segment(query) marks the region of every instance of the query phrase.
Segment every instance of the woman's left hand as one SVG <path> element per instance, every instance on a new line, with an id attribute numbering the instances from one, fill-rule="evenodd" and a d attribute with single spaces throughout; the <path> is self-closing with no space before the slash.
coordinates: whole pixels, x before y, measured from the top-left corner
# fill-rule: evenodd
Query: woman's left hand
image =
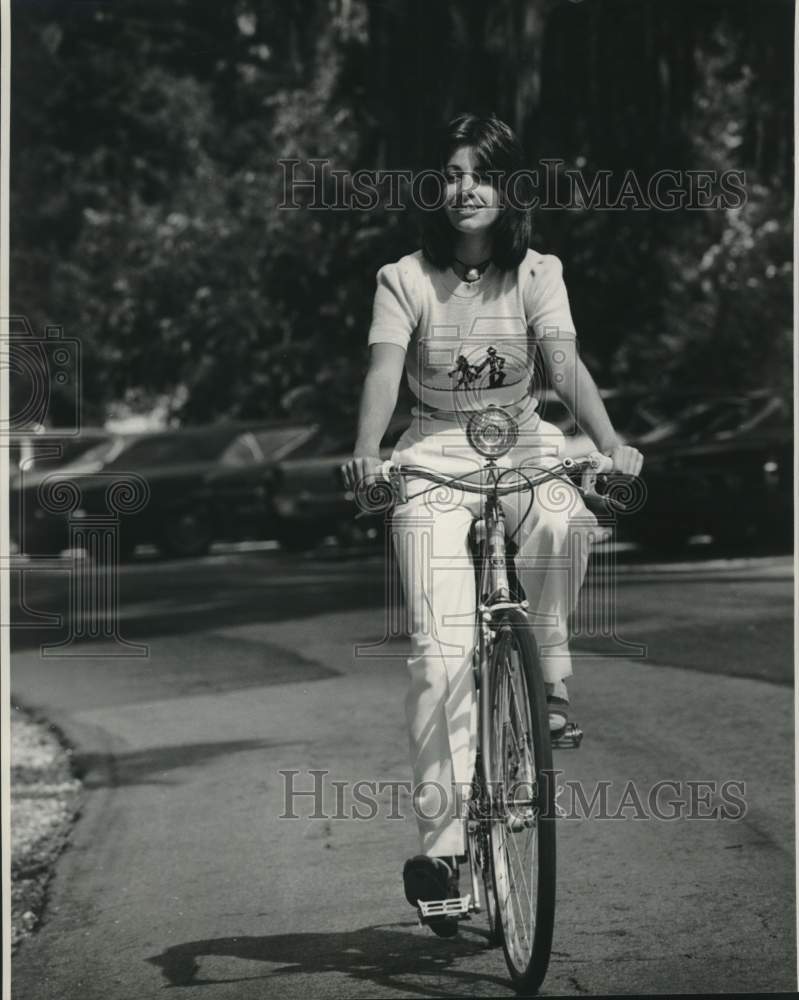
<path id="1" fill-rule="evenodd" d="M 612 459 L 614 464 L 613 473 L 618 474 L 632 476 L 638 476 L 641 471 L 643 463 L 643 455 L 635 447 L 628 445 L 619 445 L 605 452 Z"/>

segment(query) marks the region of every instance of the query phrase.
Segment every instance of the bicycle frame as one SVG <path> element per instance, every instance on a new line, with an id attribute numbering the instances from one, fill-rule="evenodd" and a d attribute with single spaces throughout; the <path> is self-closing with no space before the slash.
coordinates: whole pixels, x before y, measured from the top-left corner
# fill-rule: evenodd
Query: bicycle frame
<path id="1" fill-rule="evenodd" d="M 505 514 L 499 497 L 495 491 L 486 495 L 481 518 L 484 530 L 484 538 L 474 554 L 478 566 L 476 600 L 475 682 L 477 703 L 478 733 L 477 745 L 484 791 L 490 815 L 493 811 L 494 795 L 490 780 L 492 769 L 490 733 L 491 727 L 489 693 L 491 689 L 490 654 L 494 638 L 494 614 L 514 607 L 525 614 L 529 607 L 527 600 L 517 601 L 512 600 L 509 578 Z M 498 482 L 496 463 L 489 461 L 485 470 L 496 486 Z M 474 867 L 472 867 L 473 890 L 477 905 L 479 898 Z"/>
<path id="2" fill-rule="evenodd" d="M 512 608 L 526 615 L 529 608 L 528 600 L 514 601 L 509 578 L 505 514 L 501 502 L 501 496 L 533 489 L 552 479 L 562 479 L 575 472 L 583 471 L 583 486 L 577 488 L 584 497 L 592 495 L 597 472 L 609 469 L 607 457 L 594 453 L 582 459 L 569 459 L 531 479 L 524 477 L 524 484 L 503 485 L 500 480 L 509 473 L 517 470 L 500 468 L 491 458 L 480 471 L 490 480 L 487 484 L 477 484 L 444 476 L 432 470 L 411 466 L 396 466 L 384 462 L 383 473 L 391 485 L 393 494 L 399 503 L 408 501 L 405 478 L 422 478 L 435 484 L 454 485 L 468 492 L 485 494 L 481 512 L 473 521 L 472 528 L 482 526 L 473 555 L 476 562 L 476 640 L 473 663 L 477 703 L 477 750 L 483 801 L 477 802 L 478 816 L 467 820 L 467 824 L 484 824 L 483 809 L 487 808 L 489 817 L 494 816 L 495 790 L 491 788 L 491 707 L 489 695 L 493 679 L 490 675 L 491 651 L 497 624 L 494 615 Z M 473 837 L 480 836 L 480 830 L 476 827 L 468 835 L 472 890 L 471 897 L 461 901 L 467 908 L 459 910 L 448 905 L 457 901 L 437 901 L 433 903 L 420 903 L 420 914 L 429 916 L 443 912 L 482 912 L 476 860 L 472 855 Z M 583 733 L 572 722 L 569 735 L 561 746 L 578 746 Z"/>
<path id="3" fill-rule="evenodd" d="M 596 475 L 613 470 L 613 460 L 595 451 L 581 459 L 568 459 L 551 467 L 534 469 L 539 475 L 528 476 L 524 465 L 502 469 L 496 460 L 510 453 L 518 442 L 518 426 L 501 408 L 490 407 L 471 416 L 465 432 L 470 446 L 487 461 L 478 471 L 481 483 L 469 482 L 471 474 L 450 477 L 423 467 L 382 464 L 394 503 L 403 503 L 429 492 L 429 487 L 408 497 L 406 480 L 419 480 L 485 496 L 479 514 L 474 518 L 469 533 L 475 576 L 475 639 L 472 663 L 476 702 L 476 759 L 469 792 L 464 796 L 467 852 L 471 877 L 471 894 L 441 899 L 415 899 L 421 924 L 443 918 L 461 918 L 482 910 L 480 881 L 485 892 L 490 944 L 501 944 L 516 992 L 536 991 L 546 974 L 551 954 L 555 913 L 556 849 L 553 788 L 545 783 L 552 767 L 552 747 L 578 747 L 583 734 L 574 721 L 552 733 L 539 654 L 529 629 L 528 604 L 521 586 L 513 587 L 509 569 L 506 524 L 501 498 L 511 493 L 531 492 L 530 506 L 516 530 L 532 510 L 535 488 L 552 479 L 568 480 L 572 473 L 583 473 L 582 486 L 570 482 L 585 499 L 598 498 L 601 505 L 625 511 L 625 506 L 595 492 Z M 521 869 L 518 878 L 507 845 L 512 845 L 517 864 L 523 864 L 514 836 L 529 838 L 529 871 L 537 877 L 535 895 L 525 896 L 525 909 L 514 909 L 517 882 L 527 891 L 527 878 Z M 370 498 L 383 508 L 384 491 L 379 489 Z M 515 482 L 502 483 L 506 476 L 515 476 Z M 372 487 L 366 483 L 367 502 Z"/>

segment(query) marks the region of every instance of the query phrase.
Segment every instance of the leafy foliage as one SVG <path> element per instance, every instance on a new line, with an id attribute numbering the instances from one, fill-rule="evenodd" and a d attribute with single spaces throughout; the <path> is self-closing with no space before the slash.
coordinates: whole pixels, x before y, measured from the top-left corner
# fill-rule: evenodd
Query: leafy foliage
<path id="1" fill-rule="evenodd" d="M 12 305 L 37 328 L 56 322 L 83 343 L 83 415 L 101 417 L 115 400 L 146 408 L 160 393 L 171 397 L 176 421 L 273 415 L 303 404 L 332 417 L 354 410 L 377 266 L 415 248 L 412 219 L 380 205 L 368 212 L 277 209 L 285 197 L 282 159 L 324 157 L 340 170 L 418 167 L 434 127 L 462 107 L 496 111 L 519 129 L 531 159 L 557 157 L 589 179 L 603 169 L 645 177 L 662 168 L 745 171 L 747 200 L 741 209 L 663 212 L 564 209 L 537 214 L 538 247 L 561 254 L 584 352 L 600 382 L 714 389 L 788 382 L 791 350 L 791 5 L 788 0 L 639 4 L 623 0 L 507 0 L 491 5 L 458 4 L 449 0 L 305 0 L 222 0 L 215 4 L 119 0 L 113 5 L 16 0 L 13 11 Z"/>

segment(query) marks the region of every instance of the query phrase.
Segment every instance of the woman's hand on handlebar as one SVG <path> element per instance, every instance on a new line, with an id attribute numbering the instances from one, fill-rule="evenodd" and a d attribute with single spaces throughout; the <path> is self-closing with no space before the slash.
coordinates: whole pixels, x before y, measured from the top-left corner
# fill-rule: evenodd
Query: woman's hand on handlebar
<path id="1" fill-rule="evenodd" d="M 354 455 L 349 461 L 341 466 L 342 475 L 347 489 L 355 492 L 361 484 L 367 481 L 372 481 L 381 475 L 384 462 L 378 455 Z"/>
<path id="2" fill-rule="evenodd" d="M 641 471 L 643 463 L 643 455 L 634 446 L 620 444 L 604 452 L 607 455 L 613 460 L 613 474 L 627 475 L 635 477 L 639 475 Z"/>

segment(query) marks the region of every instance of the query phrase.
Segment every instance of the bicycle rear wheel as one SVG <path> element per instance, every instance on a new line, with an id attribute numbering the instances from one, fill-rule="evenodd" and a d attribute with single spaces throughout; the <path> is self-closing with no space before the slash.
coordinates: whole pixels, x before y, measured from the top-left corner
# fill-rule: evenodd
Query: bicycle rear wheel
<path id="1" fill-rule="evenodd" d="M 535 993 L 545 977 L 550 957 L 554 923 L 556 876 L 556 839 L 552 755 L 544 686 L 536 647 L 527 618 L 520 611 L 510 610 L 503 616 L 497 628 L 491 656 L 489 707 L 484 738 L 490 749 L 488 764 L 492 809 L 490 828 L 491 851 L 498 921 L 507 964 L 516 990 L 521 993 Z"/>

